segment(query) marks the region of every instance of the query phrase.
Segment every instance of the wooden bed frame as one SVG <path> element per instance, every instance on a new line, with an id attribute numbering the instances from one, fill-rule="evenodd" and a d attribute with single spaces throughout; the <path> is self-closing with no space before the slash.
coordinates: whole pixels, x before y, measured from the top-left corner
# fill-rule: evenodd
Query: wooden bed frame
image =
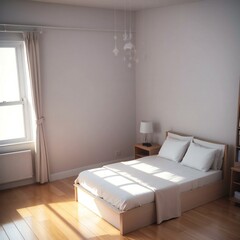
<path id="1" fill-rule="evenodd" d="M 128 233 L 138 229 L 152 224 L 156 222 L 156 215 L 155 202 L 150 203 L 127 211 L 121 211 L 111 205 L 102 199 L 94 195 L 87 191 L 78 184 L 74 184 L 75 192 L 75 199 L 89 209 L 104 219 L 118 229 L 119 229 L 121 234 L 124 235 Z M 225 148 L 222 167 L 223 175 L 221 180 L 198 188 L 193 190 L 181 193 L 181 211 L 182 213 L 202 205 L 220 198 L 226 194 L 227 190 L 227 183 L 226 179 L 227 167 L 227 145 L 224 144 Z M 179 135 L 185 136 L 186 135 L 176 133 Z"/>

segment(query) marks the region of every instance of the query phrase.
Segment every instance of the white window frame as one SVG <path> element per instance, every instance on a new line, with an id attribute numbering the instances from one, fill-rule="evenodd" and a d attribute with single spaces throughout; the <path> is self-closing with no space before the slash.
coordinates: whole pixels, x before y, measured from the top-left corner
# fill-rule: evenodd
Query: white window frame
<path id="1" fill-rule="evenodd" d="M 31 95 L 29 91 L 30 87 L 29 79 L 28 70 L 26 59 L 26 53 L 24 41 L 0 41 L 0 48 L 6 48 L 8 47 L 15 48 L 16 54 L 16 61 L 18 76 L 19 89 L 20 99 L 17 101 L 10 101 L 12 102 L 6 101 L 0 102 L 0 107 L 4 106 L 17 105 L 22 105 L 23 107 L 24 129 L 24 133 L 25 137 L 21 138 L 12 139 L 0 140 L 0 145 L 12 144 L 32 141 L 33 139 L 32 128 L 32 117 L 31 104 L 32 106 L 30 99 Z"/>

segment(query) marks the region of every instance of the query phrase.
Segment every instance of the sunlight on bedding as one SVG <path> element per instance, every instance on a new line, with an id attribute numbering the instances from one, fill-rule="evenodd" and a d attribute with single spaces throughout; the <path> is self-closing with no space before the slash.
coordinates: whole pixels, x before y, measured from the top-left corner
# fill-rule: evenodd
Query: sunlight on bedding
<path id="1" fill-rule="evenodd" d="M 137 164 L 133 166 L 132 167 L 143 172 L 151 174 L 149 173 L 153 173 L 157 171 L 158 170 L 160 169 L 158 168 L 153 166 L 145 163 L 140 163 L 138 164 Z"/>
<path id="2" fill-rule="evenodd" d="M 144 187 L 137 184 L 129 184 L 121 187 L 120 188 L 126 192 L 127 192 L 133 195 L 133 196 L 140 195 L 145 193 L 149 193 L 149 189 Z"/>
<path id="3" fill-rule="evenodd" d="M 111 176 L 113 177 L 109 177 L 105 178 L 105 180 L 113 185 L 118 186 L 129 184 L 130 184 L 134 183 L 128 179 L 121 176 Z"/>
<path id="4" fill-rule="evenodd" d="M 140 161 L 136 160 L 132 160 L 130 161 L 122 162 L 122 164 L 127 165 L 132 165 L 140 163 Z"/>
<path id="5" fill-rule="evenodd" d="M 105 169 L 99 169 L 95 170 L 97 169 L 93 169 L 88 171 L 92 172 L 99 177 L 103 178 L 112 176 L 116 176 L 116 173 L 113 172 L 109 170 Z"/>
<path id="6" fill-rule="evenodd" d="M 162 179 L 177 183 L 178 182 L 179 182 L 185 179 L 184 177 L 176 175 L 172 173 L 168 172 L 162 172 L 160 173 L 154 174 L 154 176 L 155 176 Z"/>
<path id="7" fill-rule="evenodd" d="M 137 160 L 131 160 L 133 161 L 122 162 L 122 164 L 126 165 L 131 166 L 131 167 L 141 171 L 149 174 L 153 174 L 155 172 L 161 170 L 157 167 L 153 166 L 149 164 L 143 163 L 141 161 Z"/>

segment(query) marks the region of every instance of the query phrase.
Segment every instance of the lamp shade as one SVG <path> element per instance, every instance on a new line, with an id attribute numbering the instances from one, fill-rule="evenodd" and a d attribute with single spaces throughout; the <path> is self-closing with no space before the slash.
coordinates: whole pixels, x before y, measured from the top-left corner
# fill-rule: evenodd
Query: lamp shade
<path id="1" fill-rule="evenodd" d="M 149 133 L 153 133 L 153 123 L 148 121 L 142 121 L 140 125 L 140 133 L 148 134 Z"/>

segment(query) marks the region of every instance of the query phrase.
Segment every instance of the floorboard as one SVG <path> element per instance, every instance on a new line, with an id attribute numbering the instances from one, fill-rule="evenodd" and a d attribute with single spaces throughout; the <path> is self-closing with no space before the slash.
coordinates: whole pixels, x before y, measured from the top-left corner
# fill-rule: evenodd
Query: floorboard
<path id="1" fill-rule="evenodd" d="M 73 183 L 75 178 L 68 178 L 66 179 L 57 181 L 42 185 L 36 184 L 13 189 L 0 191 L 0 239 L 4 239 L 49 240 L 57 239 L 86 240 L 156 240 L 154 239 L 164 240 L 168 239 L 175 240 L 240 240 L 240 207 L 232 204 L 226 197 L 184 213 L 180 218 L 167 221 L 159 225 L 154 224 L 123 236 L 119 235 L 119 231 L 105 221 L 94 214 L 74 200 L 74 194 Z"/>

